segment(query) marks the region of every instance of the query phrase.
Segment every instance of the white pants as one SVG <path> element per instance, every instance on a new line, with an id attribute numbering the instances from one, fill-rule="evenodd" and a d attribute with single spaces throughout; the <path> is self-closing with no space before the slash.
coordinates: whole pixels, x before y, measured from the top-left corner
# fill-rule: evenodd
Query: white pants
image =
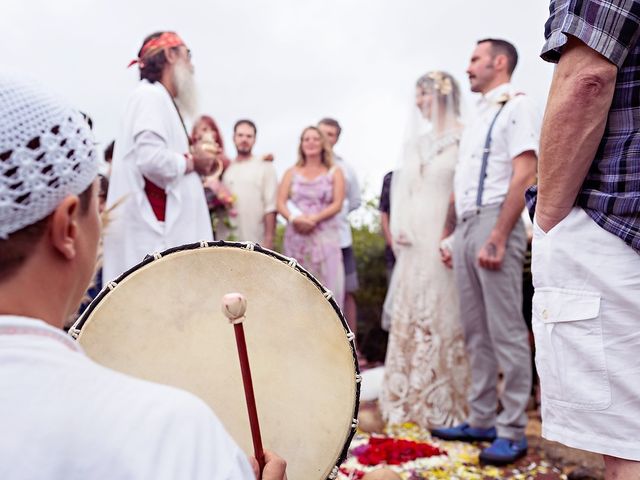
<path id="1" fill-rule="evenodd" d="M 535 221 L 532 254 L 532 271 L 535 290 L 533 301 L 533 325 L 536 347 L 536 363 L 541 381 L 543 432 L 545 438 L 573 447 L 625 459 L 640 461 L 640 256 L 622 240 L 601 228 L 580 208 L 575 207 L 563 221 L 545 234 Z"/>

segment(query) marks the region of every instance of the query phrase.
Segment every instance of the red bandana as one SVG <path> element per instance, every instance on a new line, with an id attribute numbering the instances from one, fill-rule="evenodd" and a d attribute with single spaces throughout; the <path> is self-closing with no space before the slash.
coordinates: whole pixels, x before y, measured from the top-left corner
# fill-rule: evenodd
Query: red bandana
<path id="1" fill-rule="evenodd" d="M 144 68 L 144 60 L 149 57 L 154 55 L 165 48 L 170 48 L 184 45 L 184 43 L 177 34 L 170 32 L 166 32 L 161 35 L 150 40 L 144 44 L 141 50 L 140 57 L 131 61 L 128 66 L 128 68 L 136 64 L 138 64 L 140 68 Z"/>

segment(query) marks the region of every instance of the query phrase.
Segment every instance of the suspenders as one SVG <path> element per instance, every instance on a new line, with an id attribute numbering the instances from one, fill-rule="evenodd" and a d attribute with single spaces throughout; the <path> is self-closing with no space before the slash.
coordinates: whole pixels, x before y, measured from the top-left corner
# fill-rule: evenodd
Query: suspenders
<path id="1" fill-rule="evenodd" d="M 480 174 L 478 189 L 477 191 L 476 206 L 479 207 L 482 205 L 482 197 L 483 193 L 486 174 L 490 152 L 490 148 L 492 140 L 492 131 L 494 127 L 496 121 L 501 112 L 506 104 L 504 101 L 501 105 L 498 111 L 495 115 L 489 127 L 484 146 Z"/>

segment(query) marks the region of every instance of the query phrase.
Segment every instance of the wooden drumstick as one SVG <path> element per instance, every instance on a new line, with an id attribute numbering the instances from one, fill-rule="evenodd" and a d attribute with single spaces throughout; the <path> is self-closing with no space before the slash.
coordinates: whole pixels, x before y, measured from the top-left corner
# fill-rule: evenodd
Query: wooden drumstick
<path id="1" fill-rule="evenodd" d="M 265 461 L 261 438 L 256 405 L 246 344 L 242 322 L 246 319 L 245 315 L 247 304 L 246 300 L 243 295 L 236 293 L 231 293 L 224 296 L 222 300 L 222 310 L 224 314 L 234 326 L 235 335 L 241 370 L 249 418 L 255 457 L 258 463 L 260 472 L 264 469 Z"/>

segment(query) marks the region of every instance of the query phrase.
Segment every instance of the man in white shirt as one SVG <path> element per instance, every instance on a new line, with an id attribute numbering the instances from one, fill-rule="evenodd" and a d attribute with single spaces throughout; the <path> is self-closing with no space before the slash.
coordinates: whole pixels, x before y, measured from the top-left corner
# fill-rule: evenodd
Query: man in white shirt
<path id="1" fill-rule="evenodd" d="M 521 216 L 524 205 L 524 191 L 535 179 L 540 122 L 538 113 L 528 97 L 515 91 L 509 82 L 517 61 L 517 53 L 512 44 L 503 40 L 488 39 L 479 41 L 473 53 L 467 71 L 473 92 L 481 93 L 475 118 L 465 129 L 461 140 L 454 182 L 455 213 L 451 204 L 449 217 L 457 217 L 453 250 L 453 261 L 460 300 L 461 316 L 472 379 L 468 397 L 471 412 L 466 422 L 453 428 L 437 429 L 432 432 L 438 437 L 465 441 L 492 440 L 492 445 L 481 452 L 480 459 L 484 463 L 504 464 L 511 463 L 526 454 L 527 444 L 524 432 L 528 420 L 525 411 L 531 388 L 531 364 L 528 334 L 522 313 L 522 273 L 526 242 L 526 235 Z M 504 380 L 504 390 L 498 399 L 497 383 L 500 372 Z M 443 261 L 450 261 L 450 253 L 443 249 Z M 499 400 L 503 408 L 500 414 L 496 415 Z"/>
<path id="2" fill-rule="evenodd" d="M 210 172 L 216 155 L 199 145 L 190 152 L 189 139 L 182 120 L 182 113 L 192 114 L 194 107 L 193 69 L 189 50 L 174 32 L 157 32 L 146 38 L 135 62 L 139 66 L 141 80 L 128 102 L 121 131 L 116 140 L 106 208 L 112 208 L 104 238 L 103 275 L 105 282 L 112 280 L 142 260 L 146 255 L 182 244 L 214 239 L 200 175 Z"/>
<path id="3" fill-rule="evenodd" d="M 39 478 L 72 480 L 89 479 L 254 479 L 255 470 L 209 408 L 201 400 L 181 390 L 136 379 L 104 368 L 86 357 L 79 346 L 61 331 L 64 320 L 76 310 L 94 272 L 100 229 L 98 209 L 98 159 L 91 134 L 81 115 L 32 83 L 16 77 L 0 74 L 0 243 L 0 426 L 0 478 L 16 480 Z M 285 478 L 283 461 L 270 453 L 261 478 L 279 480 Z"/>
<path id="4" fill-rule="evenodd" d="M 339 217 L 340 227 L 340 237 L 345 273 L 345 299 L 344 306 L 346 319 L 353 333 L 357 333 L 357 306 L 354 295 L 359 286 L 355 257 L 352 245 L 352 238 L 351 227 L 348 217 L 349 213 L 360 207 L 361 199 L 358 177 L 351 166 L 334 152 L 334 162 L 344 171 L 345 181 L 345 197 Z M 324 118 L 318 124 L 319 129 L 328 141 L 332 150 L 338 141 L 341 133 L 341 126 L 334 118 Z"/>
<path id="5" fill-rule="evenodd" d="M 237 215 L 231 219 L 234 229 L 228 232 L 227 238 L 233 238 L 239 241 L 249 241 L 257 243 L 272 250 L 275 232 L 276 220 L 276 198 L 278 185 L 276 172 L 272 162 L 253 155 L 252 150 L 256 140 L 257 128 L 251 120 L 244 119 L 236 122 L 234 129 L 234 143 L 238 154 L 235 159 L 224 172 L 223 181 L 235 198 L 234 209 Z"/>

